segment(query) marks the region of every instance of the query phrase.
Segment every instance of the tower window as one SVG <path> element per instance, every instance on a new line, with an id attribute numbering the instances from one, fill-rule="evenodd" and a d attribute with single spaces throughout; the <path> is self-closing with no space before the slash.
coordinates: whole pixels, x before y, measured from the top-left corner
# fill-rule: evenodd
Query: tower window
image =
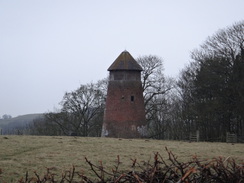
<path id="1" fill-rule="evenodd" d="M 134 96 L 131 96 L 131 102 L 134 102 Z"/>

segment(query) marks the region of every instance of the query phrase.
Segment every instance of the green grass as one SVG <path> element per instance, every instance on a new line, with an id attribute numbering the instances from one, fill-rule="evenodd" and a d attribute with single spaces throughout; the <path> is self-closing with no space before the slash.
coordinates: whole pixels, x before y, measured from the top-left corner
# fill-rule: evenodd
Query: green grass
<path id="1" fill-rule="evenodd" d="M 70 169 L 74 165 L 77 169 L 89 174 L 88 167 L 84 158 L 86 157 L 95 164 L 102 160 L 104 165 L 109 170 L 116 164 L 117 156 L 120 155 L 121 167 L 122 170 L 130 169 L 131 162 L 131 158 L 139 161 L 147 161 L 153 158 L 155 152 L 159 152 L 166 160 L 168 157 L 164 147 L 166 147 L 179 157 L 180 161 L 189 161 L 193 155 L 197 155 L 201 159 L 209 159 L 221 156 L 226 158 L 229 157 L 235 158 L 237 162 L 243 163 L 244 159 L 243 155 L 244 149 L 244 144 L 210 143 L 204 142 L 192 143 L 180 141 L 147 140 L 143 139 L 126 139 L 104 138 L 66 137 L 31 136 L 0 136 L 0 168 L 3 172 L 0 178 L 0 182 L 17 182 L 17 180 L 25 176 L 26 171 L 28 171 L 31 177 L 36 170 L 38 174 L 42 175 L 46 172 L 46 168 L 53 168 L 53 171 L 60 175 L 62 171 Z"/>

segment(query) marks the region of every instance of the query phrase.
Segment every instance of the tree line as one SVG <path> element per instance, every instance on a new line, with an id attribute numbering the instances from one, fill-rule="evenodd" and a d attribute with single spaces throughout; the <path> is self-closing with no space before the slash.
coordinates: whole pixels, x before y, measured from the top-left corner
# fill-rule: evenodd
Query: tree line
<path id="1" fill-rule="evenodd" d="M 163 139 L 168 139 L 183 140 L 188 138 L 190 132 L 200 131 L 200 139 L 208 141 L 221 141 L 225 140 L 226 132 L 237 134 L 240 138 L 244 136 L 244 21 L 240 21 L 226 28 L 221 29 L 211 36 L 207 38 L 205 42 L 196 49 L 191 52 L 191 61 L 180 73 L 178 78 L 172 78 L 164 76 L 163 59 L 155 55 L 150 55 L 142 56 L 136 59 L 143 69 L 142 74 L 142 81 L 144 100 L 146 110 L 147 128 L 147 137 Z M 100 136 L 101 134 L 108 79 L 106 78 L 94 83 L 88 83 L 71 92 L 66 92 L 60 103 L 61 107 L 58 111 L 46 113 L 43 118 L 35 119 L 28 127 L 30 134 L 37 135 L 66 135 L 89 136 Z"/>

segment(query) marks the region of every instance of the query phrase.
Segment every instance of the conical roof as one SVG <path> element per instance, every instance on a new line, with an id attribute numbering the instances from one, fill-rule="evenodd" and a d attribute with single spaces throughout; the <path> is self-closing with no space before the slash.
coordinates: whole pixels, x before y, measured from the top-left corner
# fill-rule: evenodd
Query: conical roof
<path id="1" fill-rule="evenodd" d="M 125 70 L 140 71 L 144 70 L 142 68 L 135 60 L 128 51 L 127 52 L 126 50 L 122 52 L 112 64 L 108 69 L 108 71 Z"/>

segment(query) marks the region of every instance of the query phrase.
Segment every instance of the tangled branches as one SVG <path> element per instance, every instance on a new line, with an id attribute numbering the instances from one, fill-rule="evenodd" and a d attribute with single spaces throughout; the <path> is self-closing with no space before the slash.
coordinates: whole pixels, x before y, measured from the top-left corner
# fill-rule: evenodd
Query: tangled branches
<path id="1" fill-rule="evenodd" d="M 36 177 L 30 179 L 27 172 L 25 178 L 20 179 L 18 183 L 55 183 L 59 182 L 62 183 L 66 182 L 71 183 L 106 183 L 110 182 L 117 183 L 122 183 L 126 182 L 131 183 L 187 183 L 191 182 L 196 183 L 207 183 L 211 182 L 220 183 L 244 183 L 244 164 L 237 164 L 234 159 L 228 158 L 225 159 L 220 157 L 219 158 L 215 158 L 209 161 L 205 160 L 199 160 L 195 155 L 191 161 L 183 163 L 177 160 L 177 156 L 172 153 L 171 151 L 166 148 L 168 155 L 168 159 L 164 160 L 162 156 L 158 153 L 154 153 L 154 160 L 152 163 L 149 161 L 141 163 L 137 163 L 137 159 L 131 159 L 132 163 L 131 170 L 123 172 L 118 169 L 121 163 L 119 155 L 117 158 L 117 162 L 114 168 L 111 172 L 106 170 L 101 160 L 98 165 L 94 164 L 86 158 L 84 159 L 89 166 L 91 171 L 95 174 L 96 178 L 90 178 L 82 173 L 76 171 L 74 166 L 69 170 L 64 172 L 60 180 L 59 181 L 55 180 L 56 174 L 51 173 L 51 169 L 47 169 L 46 174 L 42 178 L 34 171 Z"/>

